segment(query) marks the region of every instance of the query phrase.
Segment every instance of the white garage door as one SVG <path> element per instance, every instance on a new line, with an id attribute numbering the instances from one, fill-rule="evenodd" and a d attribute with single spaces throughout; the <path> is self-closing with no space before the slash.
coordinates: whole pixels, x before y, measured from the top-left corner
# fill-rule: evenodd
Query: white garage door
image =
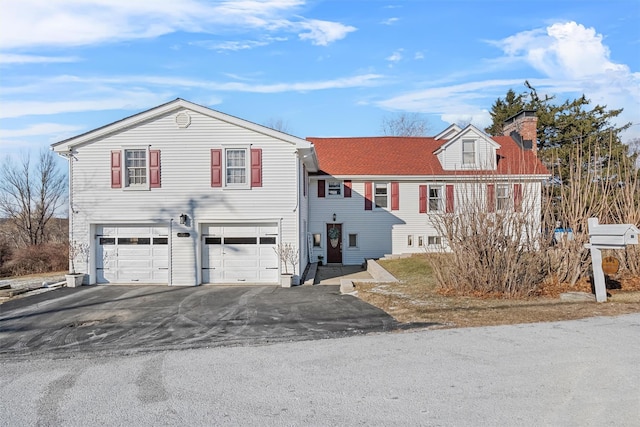
<path id="1" fill-rule="evenodd" d="M 278 228 L 276 223 L 256 223 L 254 224 L 204 224 L 202 231 L 203 238 L 202 271 L 202 283 L 278 283 L 278 258 L 275 252 Z"/>
<path id="2" fill-rule="evenodd" d="M 168 231 L 167 227 L 149 225 L 150 226 L 132 225 L 103 225 L 97 227 L 96 239 L 97 255 L 96 265 L 97 271 L 97 283 L 168 283 Z"/>

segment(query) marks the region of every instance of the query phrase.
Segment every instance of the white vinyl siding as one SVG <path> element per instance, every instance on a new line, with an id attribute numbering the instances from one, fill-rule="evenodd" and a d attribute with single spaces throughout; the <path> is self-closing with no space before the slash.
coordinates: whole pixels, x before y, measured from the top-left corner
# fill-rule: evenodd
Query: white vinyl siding
<path id="1" fill-rule="evenodd" d="M 73 161 L 73 202 L 75 213 L 73 217 L 73 240 L 92 242 L 92 226 L 107 223 L 140 223 L 153 222 L 167 224 L 171 231 L 169 250 L 171 275 L 168 282 L 175 285 L 195 285 L 201 283 L 200 270 L 201 256 L 199 224 L 220 221 L 252 222 L 278 219 L 280 226 L 280 240 L 298 245 L 300 241 L 299 212 L 295 210 L 300 206 L 297 175 L 299 161 L 293 144 L 190 110 L 191 122 L 188 128 L 179 128 L 174 120 L 177 110 L 78 148 L 76 155 L 79 161 Z M 137 146 L 147 146 L 162 151 L 162 187 L 143 194 L 133 191 L 111 191 L 111 150 Z M 225 188 L 211 188 L 210 150 L 214 148 L 228 149 L 237 147 L 262 148 L 262 176 L 263 186 L 245 191 L 229 191 Z M 88 269 L 83 261 L 76 261 L 77 270 L 90 273 L 90 283 L 96 283 L 95 260 L 91 257 Z M 179 224 L 180 214 L 187 214 L 191 220 L 185 225 Z"/>
<path id="2" fill-rule="evenodd" d="M 399 176 L 399 200 L 400 210 L 396 211 L 381 210 L 373 211 L 364 211 L 364 194 L 365 180 L 352 179 L 352 198 L 338 199 L 317 198 L 317 180 L 311 176 L 310 187 L 310 214 L 309 231 L 314 234 L 325 233 L 327 223 L 333 223 L 332 216 L 336 212 L 337 222 L 342 223 L 344 239 L 343 263 L 349 265 L 358 265 L 363 263 L 365 259 L 382 257 L 386 254 L 421 253 L 428 251 L 440 251 L 446 243 L 432 221 L 431 217 L 440 216 L 446 205 L 446 186 L 451 184 L 444 179 L 429 183 L 426 178 L 403 181 Z M 476 198 L 482 203 L 486 194 L 486 183 L 457 181 L 452 183 L 454 187 L 454 205 L 457 211 L 464 208 L 472 200 Z M 442 189 L 442 211 L 435 213 L 420 213 L 419 186 L 424 184 Z M 539 203 L 540 183 L 523 183 L 523 203 Z M 349 248 L 349 234 L 357 234 L 358 248 Z M 326 259 L 326 247 L 313 247 L 313 256 L 321 255 Z M 539 221 L 532 221 L 531 231 L 539 230 Z M 532 214 L 539 218 L 539 208 Z"/>
<path id="3" fill-rule="evenodd" d="M 470 169 L 492 170 L 496 170 L 496 150 L 499 145 L 484 134 L 474 129 L 468 129 L 463 135 L 459 135 L 453 138 L 450 142 L 446 143 L 442 151 L 436 154 L 444 170 L 450 171 Z"/>

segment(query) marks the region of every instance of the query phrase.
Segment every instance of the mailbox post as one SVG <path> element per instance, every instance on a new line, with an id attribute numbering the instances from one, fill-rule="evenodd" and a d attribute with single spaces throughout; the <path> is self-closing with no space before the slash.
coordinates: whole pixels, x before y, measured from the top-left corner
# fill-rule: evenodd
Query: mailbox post
<path id="1" fill-rule="evenodd" d="M 606 302 L 606 288 L 602 263 L 601 249 L 624 249 L 627 245 L 634 244 L 638 244 L 638 237 L 640 231 L 634 224 L 598 224 L 598 218 L 588 218 L 588 224 L 590 243 L 585 246 L 590 249 L 592 261 L 595 292 L 596 292 L 596 302 Z"/>

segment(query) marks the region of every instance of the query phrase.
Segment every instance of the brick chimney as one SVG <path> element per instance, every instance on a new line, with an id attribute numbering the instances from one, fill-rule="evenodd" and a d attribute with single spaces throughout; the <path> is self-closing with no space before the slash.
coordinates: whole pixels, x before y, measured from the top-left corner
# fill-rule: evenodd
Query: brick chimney
<path id="1" fill-rule="evenodd" d="M 537 118 L 534 110 L 523 110 L 505 120 L 503 127 L 503 134 L 506 136 L 511 136 L 523 150 L 532 150 L 534 155 L 537 155 Z"/>

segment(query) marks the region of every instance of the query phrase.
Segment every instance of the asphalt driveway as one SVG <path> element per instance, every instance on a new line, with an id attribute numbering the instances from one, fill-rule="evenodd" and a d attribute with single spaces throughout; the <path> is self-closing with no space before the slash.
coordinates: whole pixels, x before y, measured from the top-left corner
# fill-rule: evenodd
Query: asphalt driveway
<path id="1" fill-rule="evenodd" d="M 56 357 L 102 353 L 117 353 L 126 354 L 154 350 L 243 345 L 257 345 L 274 342 L 307 340 L 339 337 L 394 330 L 401 326 L 383 311 L 349 295 L 340 295 L 339 286 L 303 286 L 291 288 L 281 288 L 272 286 L 194 287 L 127 286 L 94 286 L 77 288 L 65 288 L 13 301 L 0 305 L 0 356 L 5 357 L 45 354 Z"/>

